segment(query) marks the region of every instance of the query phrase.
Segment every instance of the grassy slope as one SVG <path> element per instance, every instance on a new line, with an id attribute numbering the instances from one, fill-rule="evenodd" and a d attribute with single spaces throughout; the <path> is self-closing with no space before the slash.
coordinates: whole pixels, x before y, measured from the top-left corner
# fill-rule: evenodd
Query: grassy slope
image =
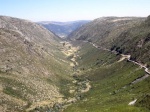
<path id="1" fill-rule="evenodd" d="M 137 61 L 148 65 L 149 67 L 150 63 L 149 61 L 150 59 L 150 35 L 150 29 L 149 18 L 127 18 L 108 17 L 104 18 L 100 18 L 93 21 L 82 27 L 76 31 L 71 34 L 68 38 L 74 39 L 85 40 L 89 40 L 98 45 L 106 48 L 116 50 L 121 53 L 130 54 L 131 54 L 132 59 L 136 60 Z"/>
<path id="2" fill-rule="evenodd" d="M 129 106 L 127 104 L 135 99 L 139 99 L 142 98 L 144 94 L 146 94 L 150 93 L 149 84 L 150 86 L 150 78 L 148 78 L 138 83 L 129 86 L 129 84 L 137 78 L 142 76 L 146 74 L 145 73 L 143 69 L 141 69 L 137 66 L 131 63 L 126 61 L 118 62 L 117 61 L 119 58 L 119 56 L 116 57 L 115 55 L 108 52 L 103 51 L 99 51 L 91 46 L 92 45 L 85 44 L 79 52 L 79 54 L 82 58 L 82 60 L 79 59 L 78 62 L 82 65 L 78 67 L 83 68 L 84 66 L 84 70 L 80 68 L 81 72 L 79 72 L 81 76 L 81 78 L 88 78 L 91 82 L 92 88 L 89 92 L 84 95 L 84 99 L 72 105 L 65 110 L 65 112 L 86 112 L 84 111 L 93 112 L 148 112 L 149 110 L 143 107 Z M 122 87 L 127 86 L 124 88 Z"/>
<path id="3" fill-rule="evenodd" d="M 51 33 L 43 28 L 31 22 L 14 18 L 4 17 L 0 17 L 0 23 L 1 21 L 0 27 L 4 27 L 0 29 L 0 55 L 1 53 L 0 60 L 0 100 L 1 98 L 0 105 L 0 110 L 4 111 L 5 109 L 9 111 L 20 111 L 24 110 L 29 107 L 36 102 L 45 101 L 52 101 L 57 102 L 57 97 L 61 97 L 64 89 L 64 85 L 71 82 L 70 73 L 70 69 L 69 62 L 67 58 L 60 50 L 63 49 L 63 45 L 59 43 L 61 41 Z M 63 85 L 61 85 L 63 81 Z"/>
<path id="4" fill-rule="evenodd" d="M 122 32 L 112 44 L 112 48 L 113 48 L 118 51 L 120 52 L 127 53 L 131 54 L 131 58 L 137 61 L 141 62 L 145 64 L 150 65 L 150 61 L 149 63 L 150 57 L 150 26 L 148 22 L 149 21 L 146 21 L 140 24 L 141 25 L 137 25 L 134 27 L 129 29 L 125 32 Z"/>

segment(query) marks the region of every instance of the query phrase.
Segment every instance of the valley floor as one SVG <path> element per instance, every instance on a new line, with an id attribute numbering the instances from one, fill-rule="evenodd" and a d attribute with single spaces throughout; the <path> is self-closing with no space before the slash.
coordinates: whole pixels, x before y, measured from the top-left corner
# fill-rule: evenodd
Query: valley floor
<path id="1" fill-rule="evenodd" d="M 131 60 L 129 55 L 116 55 L 116 53 L 111 52 L 108 50 L 101 49 L 95 45 L 94 44 L 90 44 L 86 42 L 80 42 L 82 48 L 79 48 L 75 55 L 79 56 L 76 59 L 78 66 L 75 67 L 76 69 L 77 80 L 88 80 L 90 83 L 90 87 L 89 85 L 90 90 L 88 89 L 88 85 L 86 89 L 90 91 L 87 91 L 82 94 L 82 98 L 75 102 L 64 110 L 64 112 L 87 112 L 85 111 L 94 112 L 149 112 L 150 106 L 150 102 L 149 104 L 150 98 L 150 82 L 149 71 L 147 67 L 139 63 L 135 62 Z M 74 43 L 73 42 L 74 46 L 76 45 L 75 41 Z"/>
<path id="2" fill-rule="evenodd" d="M 26 108 L 26 111 L 33 112 L 38 112 L 36 111 L 43 112 L 47 111 L 54 112 L 112 112 L 150 112 L 150 76 L 149 78 L 150 73 L 149 69 L 144 65 L 134 61 L 130 60 L 130 55 L 125 55 L 123 54 L 119 55 L 115 51 L 111 51 L 107 49 L 99 47 L 93 43 L 79 41 L 69 42 L 64 41 L 59 44 L 63 44 L 63 48 L 61 48 L 61 52 L 65 55 L 67 59 L 63 59 L 56 57 L 58 62 L 60 61 L 66 63 L 66 67 L 70 67 L 71 71 L 69 76 L 71 81 L 63 80 L 56 86 L 60 88 L 59 92 L 63 95 L 60 97 L 55 99 L 55 101 L 47 100 L 37 102 L 33 103 Z M 23 103 L 25 102 L 20 102 Z"/>

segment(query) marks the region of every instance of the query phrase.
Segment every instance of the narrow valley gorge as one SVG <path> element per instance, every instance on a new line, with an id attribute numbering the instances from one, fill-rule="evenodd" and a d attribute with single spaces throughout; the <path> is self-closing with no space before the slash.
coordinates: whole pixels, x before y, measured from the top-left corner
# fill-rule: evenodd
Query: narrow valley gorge
<path id="1" fill-rule="evenodd" d="M 71 33 L 66 39 L 62 39 L 42 26 L 30 21 L 4 16 L 0 16 L 0 111 L 3 112 L 149 112 L 150 110 L 150 34 L 150 15 L 146 18 L 130 17 L 106 17 L 95 19 L 95 20 L 85 24 Z"/>

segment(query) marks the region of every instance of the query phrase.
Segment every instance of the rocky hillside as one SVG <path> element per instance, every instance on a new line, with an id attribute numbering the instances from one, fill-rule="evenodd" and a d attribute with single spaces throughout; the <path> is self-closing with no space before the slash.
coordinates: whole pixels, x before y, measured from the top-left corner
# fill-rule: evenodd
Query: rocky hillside
<path id="1" fill-rule="evenodd" d="M 60 50 L 64 47 L 60 43 L 59 38 L 52 33 L 41 26 L 36 24 L 29 21 L 19 19 L 15 18 L 0 16 L 0 111 L 23 111 L 27 110 L 27 111 L 31 110 L 35 108 L 39 105 L 52 105 L 56 102 L 61 101 L 62 97 L 63 97 L 61 93 L 60 83 L 70 79 L 68 75 L 70 71 L 65 55 Z"/>
<path id="2" fill-rule="evenodd" d="M 149 46 L 150 48 L 149 37 L 150 30 L 149 23 L 149 16 L 146 20 L 146 18 L 124 17 L 103 17 L 105 18 L 100 18 L 93 21 L 87 24 L 69 35 L 68 38 L 74 40 L 86 40 L 95 44 L 101 47 L 107 48 L 113 50 L 115 50 L 120 53 L 131 54 L 131 58 L 142 63 L 144 63 L 148 65 L 150 65 L 150 56 L 149 58 L 150 53 Z"/>
<path id="3" fill-rule="evenodd" d="M 49 30 L 53 32 L 60 37 L 65 38 L 72 32 L 80 27 L 85 24 L 91 21 L 87 20 L 80 20 L 78 21 L 64 22 L 52 22 L 54 21 L 50 22 L 45 22 L 47 21 L 43 22 L 45 21 L 41 22 L 38 22 L 38 24 L 40 24 Z"/>

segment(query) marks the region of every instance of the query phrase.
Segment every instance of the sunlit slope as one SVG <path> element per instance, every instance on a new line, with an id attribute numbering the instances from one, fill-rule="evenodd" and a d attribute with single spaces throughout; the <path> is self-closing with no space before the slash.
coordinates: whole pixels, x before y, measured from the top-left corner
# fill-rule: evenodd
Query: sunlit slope
<path id="1" fill-rule="evenodd" d="M 24 111 L 29 108 L 33 109 L 39 105 L 51 105 L 61 99 L 64 96 L 60 93 L 62 85 L 60 87 L 60 83 L 65 82 L 70 80 L 70 69 L 69 62 L 66 57 L 62 52 L 63 46 L 60 42 L 59 38 L 55 36 L 55 35 L 44 28 L 34 23 L 28 21 L 15 18 L 1 16 L 0 19 L 0 100 L 1 98 L 0 105 L 0 111 Z"/>

